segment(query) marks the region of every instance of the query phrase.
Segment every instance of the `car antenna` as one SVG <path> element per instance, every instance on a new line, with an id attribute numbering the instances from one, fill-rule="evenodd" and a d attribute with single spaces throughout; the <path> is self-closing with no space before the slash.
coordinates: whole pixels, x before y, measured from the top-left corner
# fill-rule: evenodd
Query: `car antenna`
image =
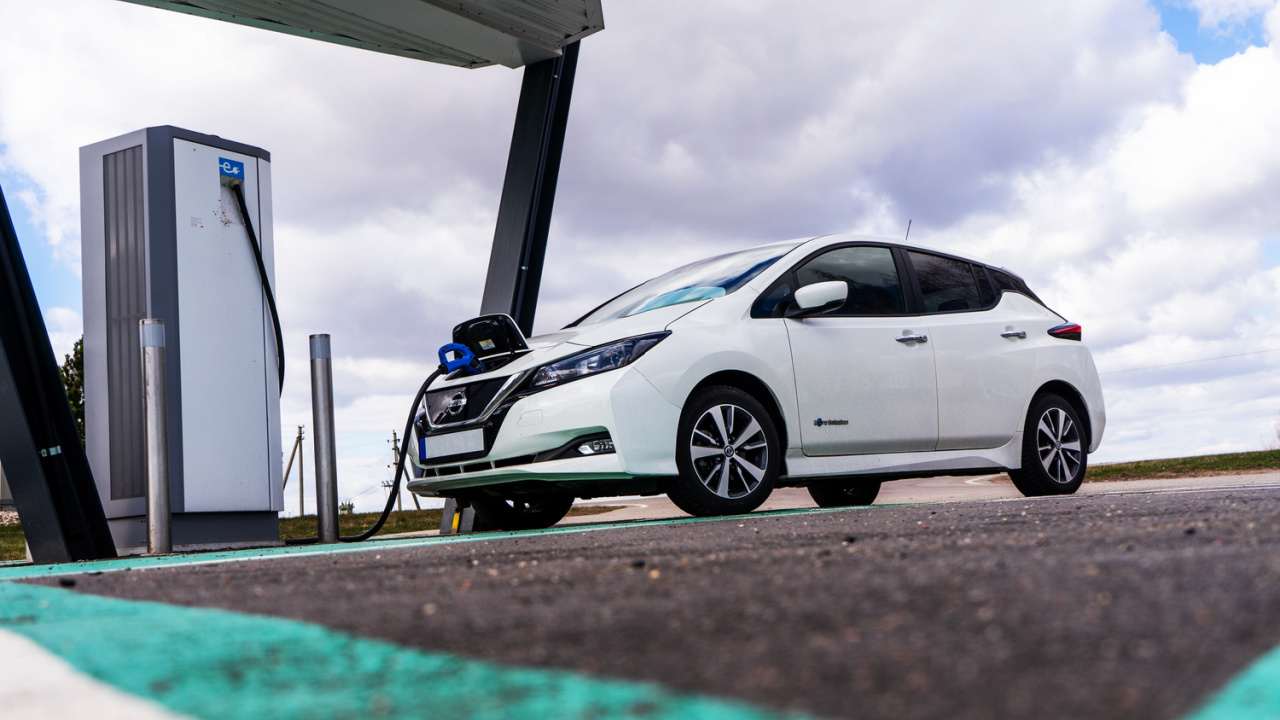
<path id="1" fill-rule="evenodd" d="M 909 239 L 909 235 L 911 227 L 912 220 L 910 219 L 909 218 L 908 226 L 904 240 Z"/>

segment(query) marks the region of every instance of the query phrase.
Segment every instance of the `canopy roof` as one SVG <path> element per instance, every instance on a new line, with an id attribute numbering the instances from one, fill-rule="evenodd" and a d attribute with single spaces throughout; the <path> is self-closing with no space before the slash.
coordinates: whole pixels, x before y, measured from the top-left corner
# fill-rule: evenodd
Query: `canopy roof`
<path id="1" fill-rule="evenodd" d="M 562 47 L 604 29 L 601 0 L 355 0 L 123 0 L 129 2 L 421 60 L 471 68 L 499 64 L 514 68 L 560 55 Z"/>

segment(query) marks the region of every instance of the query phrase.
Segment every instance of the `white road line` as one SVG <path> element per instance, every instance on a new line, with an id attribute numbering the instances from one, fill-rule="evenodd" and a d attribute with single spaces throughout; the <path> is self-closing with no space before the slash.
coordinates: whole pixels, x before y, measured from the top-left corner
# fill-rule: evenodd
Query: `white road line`
<path id="1" fill-rule="evenodd" d="M 1161 488 L 1142 490 L 1125 490 L 1090 493 L 1094 495 L 1118 495 L 1141 494 L 1177 494 L 1198 493 L 1231 490 L 1278 489 L 1280 484 L 1248 484 L 1179 488 Z"/>
<path id="2" fill-rule="evenodd" d="M 100 720 L 181 720 L 188 717 L 170 711 L 158 704 L 129 694 L 79 672 L 68 663 L 31 640 L 7 630 L 0 630 L 0 709 L 5 720 L 57 720 L 78 717 Z"/>
<path id="3" fill-rule="evenodd" d="M 970 499 L 955 500 L 951 499 L 934 501 L 927 500 L 904 504 L 913 505 L 1004 503 L 1070 501 L 1093 497 L 1151 494 L 1184 494 L 1213 492 L 1231 490 L 1271 490 L 1280 489 L 1280 483 L 1269 484 L 1248 484 L 1175 488 L 1136 489 L 1096 492 L 1088 492 L 1065 495 L 1025 496 L 1004 498 Z"/>

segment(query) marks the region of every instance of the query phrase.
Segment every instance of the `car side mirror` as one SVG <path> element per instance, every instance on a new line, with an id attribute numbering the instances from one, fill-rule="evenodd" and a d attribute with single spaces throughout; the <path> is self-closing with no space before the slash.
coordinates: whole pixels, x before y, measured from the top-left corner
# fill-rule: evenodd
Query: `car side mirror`
<path id="1" fill-rule="evenodd" d="M 804 286 L 794 291 L 794 305 L 786 311 L 784 316 L 788 318 L 803 318 L 823 314 L 839 308 L 846 302 L 848 294 L 848 284 L 844 281 L 829 281 Z"/>

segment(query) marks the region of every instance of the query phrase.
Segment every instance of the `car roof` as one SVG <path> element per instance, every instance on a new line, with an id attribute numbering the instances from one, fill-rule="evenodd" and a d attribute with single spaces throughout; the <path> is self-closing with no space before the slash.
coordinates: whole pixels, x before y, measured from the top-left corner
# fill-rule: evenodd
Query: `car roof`
<path id="1" fill-rule="evenodd" d="M 824 247 L 849 243 L 866 242 L 892 245 L 909 250 L 918 250 L 923 252 L 951 257 L 991 267 L 1023 279 L 1019 274 L 1002 266 L 971 254 L 955 252 L 917 243 L 912 243 L 893 238 L 861 234 L 834 234 L 813 237 L 800 243 L 793 252 L 799 255 L 806 255 L 817 249 Z"/>

